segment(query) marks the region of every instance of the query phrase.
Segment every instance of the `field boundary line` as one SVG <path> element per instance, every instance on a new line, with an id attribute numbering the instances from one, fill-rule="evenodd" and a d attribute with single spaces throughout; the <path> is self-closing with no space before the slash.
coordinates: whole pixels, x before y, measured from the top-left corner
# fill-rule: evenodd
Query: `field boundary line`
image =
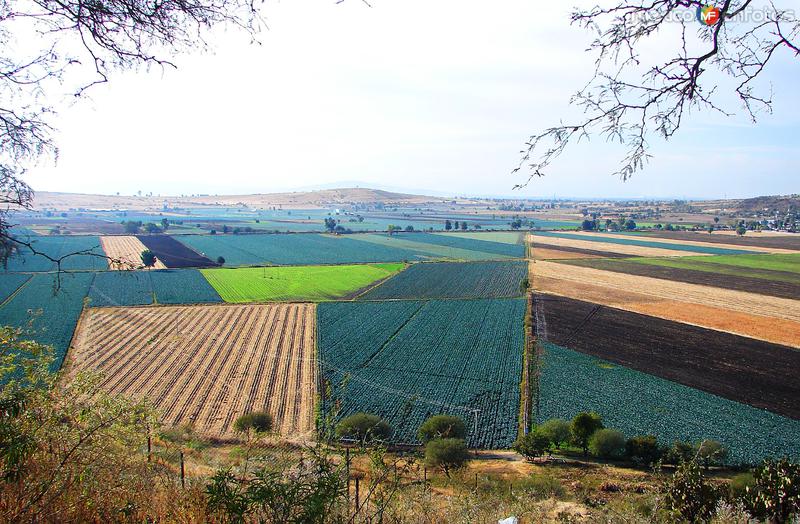
<path id="1" fill-rule="evenodd" d="M 6 306 L 17 294 L 21 292 L 22 288 L 24 288 L 33 278 L 34 274 L 28 274 L 28 278 L 24 282 L 18 286 L 16 290 L 9 295 L 1 304 L 0 302 L 0 308 Z"/>
<path id="2" fill-rule="evenodd" d="M 363 363 L 358 366 L 358 369 L 363 369 L 368 366 L 371 361 L 380 353 L 384 350 L 387 345 L 400 333 L 412 319 L 416 317 L 419 312 L 428 304 L 428 301 L 421 301 L 420 307 L 416 309 L 413 314 L 408 317 L 381 346 L 366 359 L 365 359 Z"/>

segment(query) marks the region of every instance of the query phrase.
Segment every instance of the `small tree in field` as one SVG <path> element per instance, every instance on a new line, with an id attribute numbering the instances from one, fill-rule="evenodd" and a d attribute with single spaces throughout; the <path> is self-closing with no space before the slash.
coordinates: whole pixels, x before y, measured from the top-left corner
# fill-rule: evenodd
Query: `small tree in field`
<path id="1" fill-rule="evenodd" d="M 219 266 L 223 266 L 224 265 L 226 261 L 224 257 L 220 256 L 218 256 L 216 260 L 216 261 Z"/>
<path id="2" fill-rule="evenodd" d="M 252 412 L 241 416 L 234 421 L 234 429 L 236 432 L 248 434 L 251 432 L 255 432 L 257 434 L 262 434 L 270 432 L 273 426 L 273 419 L 271 415 L 264 411 L 260 411 L 256 412 Z"/>
<path id="3" fill-rule="evenodd" d="M 451 472 L 462 468 L 467 464 L 469 457 L 467 445 L 463 439 L 446 438 L 432 440 L 426 444 L 425 451 L 425 462 L 427 466 L 434 468 L 440 468 L 449 479 Z"/>
<path id="4" fill-rule="evenodd" d="M 718 465 L 725 461 L 727 457 L 727 451 L 720 442 L 708 439 L 703 441 L 698 445 L 697 452 L 698 459 L 702 461 L 705 469 L 708 470 L 711 465 Z"/>
<path id="5" fill-rule="evenodd" d="M 582 412 L 577 415 L 573 419 L 570 427 L 570 431 L 574 441 L 583 450 L 584 456 L 588 455 L 589 444 L 589 440 L 594 433 L 604 427 L 600 415 L 594 412 Z"/>
<path id="6" fill-rule="evenodd" d="M 658 461 L 662 456 L 662 452 L 658 444 L 656 437 L 652 435 L 646 436 L 637 436 L 633 437 L 626 442 L 625 447 L 626 456 L 633 462 L 639 465 L 650 465 Z"/>
<path id="7" fill-rule="evenodd" d="M 157 259 L 154 253 L 150 250 L 144 250 L 141 254 L 141 258 L 142 262 L 145 267 L 152 267 L 156 265 Z"/>
<path id="8" fill-rule="evenodd" d="M 553 445 L 558 449 L 568 442 L 570 437 L 570 423 L 562 419 L 551 419 L 546 421 L 539 427 L 544 434 L 548 437 Z"/>
<path id="9" fill-rule="evenodd" d="M 446 415 L 437 415 L 429 418 L 420 426 L 418 433 L 419 440 L 425 443 L 435 439 L 447 438 L 464 439 L 466 436 L 466 428 L 463 420 L 458 417 Z"/>
<path id="10" fill-rule="evenodd" d="M 589 440 L 589 448 L 593 455 L 604 459 L 621 457 L 624 453 L 625 449 L 625 437 L 621 432 L 610 429 L 599 429 L 593 433 Z"/>
<path id="11" fill-rule="evenodd" d="M 392 432 L 388 423 L 376 415 L 369 414 L 361 412 L 342 419 L 336 426 L 336 437 L 353 439 L 357 440 L 362 446 L 371 441 L 381 441 L 386 440 L 390 437 Z"/>
<path id="12" fill-rule="evenodd" d="M 550 449 L 552 442 L 548 435 L 541 427 L 534 428 L 516 442 L 512 448 L 529 461 L 541 456 Z"/>
<path id="13" fill-rule="evenodd" d="M 450 220 L 446 220 L 445 223 L 445 230 L 449 231 L 453 228 L 452 224 Z"/>

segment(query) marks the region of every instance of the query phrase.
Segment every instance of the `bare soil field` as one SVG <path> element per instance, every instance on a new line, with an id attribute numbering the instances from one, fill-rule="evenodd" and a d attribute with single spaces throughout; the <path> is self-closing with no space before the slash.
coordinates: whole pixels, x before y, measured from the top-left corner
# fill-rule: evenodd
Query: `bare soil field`
<path id="1" fill-rule="evenodd" d="M 800 284 L 795 283 L 775 281 L 759 278 L 740 276 L 688 269 L 675 268 L 615 260 L 594 260 L 583 262 L 570 262 L 574 264 L 603 270 L 675 281 L 727 289 L 738 290 L 757 294 L 794 299 L 800 296 Z"/>
<path id="2" fill-rule="evenodd" d="M 663 289 L 646 283 L 651 278 L 630 276 L 613 281 L 613 285 L 593 277 L 594 273 L 583 279 L 562 278 L 564 273 L 559 274 L 555 264 L 538 261 L 530 264 L 531 281 L 535 290 L 580 300 L 587 301 L 662 318 L 793 347 L 800 348 L 800 322 L 757 313 L 753 307 L 747 307 L 747 303 L 713 300 L 710 295 L 705 303 L 698 301 L 688 301 L 674 286 Z M 688 284 L 666 283 L 681 286 L 708 289 L 712 295 L 713 289 Z M 607 272 L 595 270 L 602 274 Z"/>
<path id="3" fill-rule="evenodd" d="M 800 234 L 794 234 L 766 231 L 758 233 L 749 232 L 743 236 L 739 236 L 733 231 L 718 231 L 711 234 L 704 232 L 683 232 L 656 231 L 648 232 L 646 236 L 679 241 L 692 241 L 696 240 L 704 243 L 719 244 L 728 244 L 732 246 L 743 246 L 795 251 L 800 251 Z"/>
<path id="4" fill-rule="evenodd" d="M 102 248 L 106 255 L 113 260 L 109 260 L 109 269 L 116 270 L 123 270 L 142 267 L 141 253 L 148 248 L 134 236 L 102 236 L 100 240 Z M 167 267 L 161 260 L 157 260 L 154 269 L 164 269 Z"/>
<path id="5" fill-rule="evenodd" d="M 540 236 L 533 234 L 533 243 L 534 247 L 540 243 L 546 244 L 551 248 L 555 247 L 558 248 L 563 247 L 576 248 L 591 251 L 597 251 L 597 248 L 602 247 L 603 252 L 634 256 L 650 257 L 671 256 L 701 256 L 704 254 L 693 252 L 624 244 L 603 243 L 599 246 L 599 242 L 571 238 L 549 237 Z"/>
<path id="6" fill-rule="evenodd" d="M 794 250 L 749 245 L 745 246 L 724 242 L 719 240 L 713 244 L 715 248 L 724 248 L 736 250 L 741 250 L 745 248 L 756 253 L 794 253 Z M 647 236 L 618 233 L 610 233 L 586 232 L 578 231 L 573 234 L 579 235 L 630 240 L 648 240 Z M 656 241 L 670 244 L 674 244 L 688 246 L 695 246 L 708 247 L 709 243 L 705 241 L 705 237 L 697 236 L 698 237 L 687 239 L 666 238 L 660 237 Z M 710 236 L 707 232 L 705 236 Z"/>
<path id="7" fill-rule="evenodd" d="M 580 259 L 603 258 L 629 258 L 633 255 L 628 255 L 606 251 L 594 250 L 562 246 L 549 245 L 545 243 L 536 242 L 532 249 L 533 259 Z"/>
<path id="8" fill-rule="evenodd" d="M 550 342 L 736 401 L 767 410 L 796 419 L 800 419 L 800 384 L 795 379 L 795 371 L 800 365 L 800 352 L 787 347 L 701 328 L 553 295 L 543 295 L 536 298 L 543 301 Z"/>
<path id="9" fill-rule="evenodd" d="M 306 439 L 314 429 L 315 355 L 315 306 L 311 304 L 281 304 L 277 305 L 219 305 L 89 309 L 84 313 L 66 364 L 69 376 L 82 369 L 96 370 L 104 375 L 102 387 L 111 392 L 139 398 L 148 397 L 159 411 L 166 427 L 191 424 L 199 434 L 219 438 L 234 437 L 233 423 L 239 415 L 265 409 L 274 416 L 275 429 L 288 438 Z"/>

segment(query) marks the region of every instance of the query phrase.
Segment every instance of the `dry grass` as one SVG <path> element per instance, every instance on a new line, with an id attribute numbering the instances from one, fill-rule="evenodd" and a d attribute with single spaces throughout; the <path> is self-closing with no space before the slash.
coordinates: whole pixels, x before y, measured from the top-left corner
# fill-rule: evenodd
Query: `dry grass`
<path id="1" fill-rule="evenodd" d="M 143 265 L 141 257 L 141 253 L 148 248 L 134 236 L 102 236 L 100 239 L 101 245 L 106 255 L 114 260 L 109 260 L 109 270 L 138 268 Z M 153 269 L 165 269 L 167 266 L 158 259 Z"/>
<path id="2" fill-rule="evenodd" d="M 192 425 L 198 434 L 221 438 L 234 437 L 232 425 L 238 416 L 253 411 L 265 410 L 273 414 L 276 430 L 289 439 L 304 439 L 314 430 L 313 410 L 316 374 L 314 353 L 315 309 L 313 304 L 282 304 L 278 305 L 226 305 L 89 309 L 85 312 L 68 359 L 69 375 L 80 369 L 97 370 L 104 374 L 103 387 L 111 392 L 137 398 L 148 397 L 159 411 L 166 426 Z"/>
<path id="3" fill-rule="evenodd" d="M 800 302 L 793 300 L 651 278 L 578 267 L 542 261 L 531 263 L 534 288 L 539 291 L 606 305 L 630 311 L 795 347 L 800 347 Z"/>

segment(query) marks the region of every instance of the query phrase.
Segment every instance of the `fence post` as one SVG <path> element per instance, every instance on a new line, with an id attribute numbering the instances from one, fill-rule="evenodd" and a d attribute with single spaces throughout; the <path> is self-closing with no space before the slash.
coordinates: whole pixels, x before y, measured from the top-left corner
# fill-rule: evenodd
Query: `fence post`
<path id="1" fill-rule="evenodd" d="M 355 505 L 356 515 L 358 514 L 359 510 L 359 478 L 357 475 L 355 478 Z"/>
<path id="2" fill-rule="evenodd" d="M 181 482 L 182 488 L 185 488 L 185 472 L 184 457 L 184 453 L 181 449 L 180 454 L 180 468 Z"/>
<path id="3" fill-rule="evenodd" d="M 151 437 L 148 433 L 147 442 L 147 450 L 148 456 L 146 461 L 151 462 L 152 453 L 151 438 Z"/>

